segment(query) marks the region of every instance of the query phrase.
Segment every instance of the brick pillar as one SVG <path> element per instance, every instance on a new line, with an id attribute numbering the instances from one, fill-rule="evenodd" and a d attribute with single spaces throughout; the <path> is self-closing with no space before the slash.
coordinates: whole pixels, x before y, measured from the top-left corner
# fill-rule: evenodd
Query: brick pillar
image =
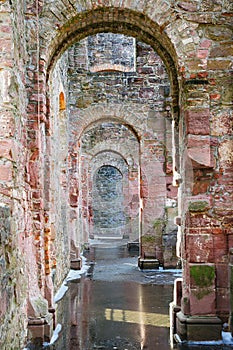
<path id="1" fill-rule="evenodd" d="M 227 297 L 227 292 L 222 279 L 221 274 L 227 261 L 227 242 L 222 223 L 222 219 L 215 207 L 215 192 L 218 186 L 216 179 L 219 175 L 216 160 L 216 147 L 218 143 L 211 134 L 210 123 L 210 109 L 195 106 L 196 101 L 189 102 L 192 106 L 183 111 L 185 130 L 183 137 L 184 143 L 180 145 L 183 150 L 181 157 L 181 178 L 182 182 L 180 186 L 180 214 L 182 218 L 181 227 L 182 234 L 181 243 L 181 253 L 183 264 L 183 281 L 181 311 L 177 313 L 177 332 L 182 340 L 200 341 L 221 339 L 221 331 L 224 313 L 226 309 L 222 302 L 221 295 Z M 187 80 L 186 85 L 186 96 L 193 96 L 194 91 L 199 100 L 203 98 L 203 106 L 205 97 L 202 92 L 206 90 L 206 85 L 196 85 Z"/>
<path id="2" fill-rule="evenodd" d="M 229 264 L 229 269 L 230 287 L 230 315 L 229 322 L 230 330 L 233 337 L 233 248 L 230 248 L 229 255 L 230 253 Z"/>
<path id="3" fill-rule="evenodd" d="M 164 146 L 156 140 L 144 140 L 141 157 L 141 188 L 142 212 L 141 251 L 141 255 L 139 261 L 139 266 L 145 269 L 148 262 L 150 268 L 159 266 L 159 263 L 163 265 L 163 259 L 162 236 L 165 223 L 165 210 L 166 188 L 166 182 L 164 170 L 163 171 L 164 160 L 163 156 L 164 152 Z"/>

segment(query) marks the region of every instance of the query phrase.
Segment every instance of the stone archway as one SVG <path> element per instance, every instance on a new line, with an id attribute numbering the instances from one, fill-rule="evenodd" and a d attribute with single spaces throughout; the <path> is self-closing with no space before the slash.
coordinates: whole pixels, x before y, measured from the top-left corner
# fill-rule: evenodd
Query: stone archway
<path id="1" fill-rule="evenodd" d="M 105 11 L 96 9 L 85 14 L 85 25 L 78 29 L 77 27 L 77 18 L 73 18 L 67 23 L 65 27 L 60 29 L 55 47 L 50 50 L 50 57 L 46 62 L 45 66 L 50 70 L 58 56 L 66 48 L 75 42 L 90 34 L 94 34 L 101 31 L 102 32 L 124 33 L 130 35 L 137 33 L 140 27 L 139 38 L 152 46 L 159 53 L 166 65 L 170 79 L 172 89 L 173 101 L 173 119 L 177 126 L 178 97 L 177 66 L 176 54 L 167 36 L 162 34 L 158 39 L 159 27 L 156 23 L 149 28 L 142 23 L 147 18 L 143 16 L 136 26 L 134 20 L 137 19 L 137 12 L 133 12 L 126 10 L 118 11 L 119 19 L 114 21 L 106 19 Z M 213 168 L 213 164 L 209 155 L 210 143 L 203 149 L 199 137 L 197 144 L 193 143 L 192 137 L 190 137 L 187 155 L 200 165 L 197 169 L 201 166 Z M 203 287 L 196 284 L 192 295 L 192 287 L 190 290 L 190 284 L 186 285 L 187 277 L 186 277 L 183 292 L 183 302 L 188 297 L 188 308 L 186 308 L 186 304 L 182 304 L 182 310 L 181 315 L 194 316 L 200 312 L 195 295 L 195 290 Z M 183 206 L 185 213 L 188 207 L 192 212 L 192 202 L 197 203 L 198 211 L 202 211 L 202 203 L 204 206 L 204 211 L 208 210 L 209 206 L 209 201 L 208 196 L 203 195 L 201 189 L 201 196 L 193 199 L 187 198 L 189 203 L 187 208 L 184 201 L 181 196 L 181 205 L 180 210 Z M 213 303 L 211 301 L 209 310 L 205 309 L 205 314 L 211 314 L 210 324 L 216 324 L 215 329 L 219 331 L 220 320 L 216 316 L 216 311 L 213 311 Z M 200 262 L 193 258 L 191 253 L 189 263 L 185 266 L 189 275 L 192 274 L 192 260 L 195 260 L 195 265 Z M 185 324 L 186 329 L 188 329 L 187 317 L 179 316 L 179 322 Z M 215 286 L 208 294 L 214 301 L 216 297 Z M 212 262 L 209 261 L 210 255 L 201 262 L 208 265 Z M 186 115 L 186 122 L 189 127 L 191 112 Z M 186 176 L 186 161 L 182 167 L 184 176 Z M 128 19 L 133 19 L 131 24 L 130 20 L 126 23 L 123 18 L 127 14 Z M 194 132 L 198 132 L 198 125 L 196 130 L 188 129 L 188 134 Z M 185 261 L 186 253 L 181 248 L 181 254 Z M 108 14 L 114 13 L 115 9 L 108 9 Z M 196 154 L 201 150 L 202 154 L 201 158 Z M 192 240 L 192 233 L 186 237 Z M 207 237 L 213 243 L 213 236 Z M 198 118 L 202 119 L 202 113 L 198 114 Z M 82 21 L 82 16 L 80 13 L 78 19 Z M 191 229 L 188 227 L 181 231 L 182 235 L 186 229 Z M 194 80 L 191 84 L 199 84 Z M 208 130 L 204 130 L 204 134 L 210 132 Z M 206 322 L 209 324 L 209 320 L 207 316 Z M 120 26 L 115 26 L 116 21 Z M 180 186 L 185 191 L 185 186 Z M 206 83 L 200 80 L 202 85 Z M 197 240 L 205 238 L 201 236 Z M 179 183 L 179 176 L 176 181 Z M 191 334 L 190 338 L 196 335 Z M 93 19 L 95 24 L 93 28 Z M 186 96 L 183 93 L 182 97 Z M 201 210 L 198 206 L 201 205 Z M 203 338 L 206 335 L 202 334 Z M 182 73 L 182 67 L 180 69 Z"/>
<path id="2" fill-rule="evenodd" d="M 9 27 L 1 29 L 7 44 L 2 46 L 5 62 L 0 72 L 4 87 L 1 91 L 1 107 L 3 126 L 4 150 L 1 154 L 1 195 L 4 226 L 19 250 L 13 253 L 9 248 L 9 241 L 4 242 L 3 255 L 11 254 L 9 272 L 14 278 L 10 281 L 3 281 L 4 288 L 11 292 L 1 295 L 6 313 L 13 314 L 14 304 L 6 295 L 16 295 L 19 308 L 11 324 L 20 325 L 25 335 L 24 324 L 28 316 L 38 317 L 35 300 L 40 300 L 48 312 L 47 298 L 52 307 L 52 296 L 48 295 L 51 267 L 48 257 L 50 242 L 54 234 L 54 228 L 47 216 L 47 203 L 56 202 L 49 191 L 45 191 L 48 176 L 53 168 L 49 158 L 50 150 L 51 112 L 48 107 L 46 80 L 60 55 L 73 43 L 90 34 L 109 31 L 135 36 L 150 45 L 160 54 L 166 65 L 172 86 L 173 106 L 173 117 L 178 125 L 177 113 L 180 106 L 179 122 L 182 172 L 175 179 L 180 186 L 180 214 L 177 220 L 180 230 L 181 244 L 180 249 L 183 262 L 184 274 L 182 312 L 178 317 L 181 327 L 177 330 L 183 339 L 196 339 L 196 334 L 191 331 L 191 324 L 199 325 L 200 316 L 204 318 L 204 331 L 200 336 L 201 340 L 210 338 L 209 329 L 220 330 L 219 324 L 226 321 L 231 312 L 229 304 L 229 277 L 226 273 L 229 261 L 229 253 L 233 243 L 231 200 L 232 188 L 232 87 L 232 25 L 230 21 L 232 9 L 231 0 L 221 3 L 200 1 L 194 4 L 163 1 L 133 1 L 123 4 L 108 2 L 86 2 L 57 0 L 52 4 L 46 0 L 31 2 L 2 2 L 1 9 L 5 23 Z M 26 294 L 21 295 L 15 280 L 27 284 L 31 300 L 29 315 L 26 309 Z M 7 339 L 14 339 L 14 332 L 9 330 L 8 318 L 4 317 L 3 334 L 7 334 Z M 69 268 L 64 261 L 60 262 L 64 269 L 60 269 L 55 289 Z M 193 184 L 186 189 L 190 169 L 185 168 L 187 163 L 192 165 Z M 199 282 L 206 276 L 206 271 L 212 271 L 206 285 Z M 8 226 L 7 215 L 11 214 L 12 226 Z M 180 170 L 177 162 L 174 171 Z M 21 268 L 27 278 L 22 277 Z M 66 114 L 61 111 L 61 117 Z"/>

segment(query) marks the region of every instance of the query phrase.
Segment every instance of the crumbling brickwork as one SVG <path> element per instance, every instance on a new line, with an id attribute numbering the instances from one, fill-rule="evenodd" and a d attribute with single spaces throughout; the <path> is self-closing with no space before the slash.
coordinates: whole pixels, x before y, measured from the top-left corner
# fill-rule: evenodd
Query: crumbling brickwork
<path id="1" fill-rule="evenodd" d="M 78 210 L 80 202 L 80 181 L 84 181 L 84 185 L 81 189 L 84 200 L 88 198 L 84 179 L 93 180 L 91 167 L 103 166 L 103 158 L 95 159 L 89 168 L 84 166 L 85 174 L 76 170 L 82 168 L 85 162 L 80 153 L 81 139 L 90 125 L 103 117 L 112 123 L 120 122 L 124 125 L 131 125 L 142 145 L 141 152 L 141 198 L 156 198 L 166 193 L 169 200 L 164 210 L 164 217 L 173 217 L 172 198 L 176 196 L 172 183 L 178 187 L 178 240 L 177 251 L 182 260 L 183 274 L 181 313 L 177 315 L 178 331 L 183 339 L 195 340 L 197 336 L 186 319 L 193 319 L 197 325 L 200 315 L 205 321 L 204 332 L 198 336 L 208 340 L 214 326 L 218 339 L 221 323 L 226 321 L 231 313 L 229 298 L 229 252 L 233 244 L 232 217 L 232 85 L 232 1 L 207 1 L 203 0 L 183 1 L 158 0 L 150 1 L 113 1 L 43 0 L 1 0 L 0 5 L 0 55 L 1 59 L 0 74 L 0 148 L 1 282 L 1 349 L 22 348 L 33 329 L 33 322 L 41 322 L 41 327 L 36 328 L 37 335 L 42 339 L 49 336 L 48 327 L 43 326 L 45 320 L 50 325 L 49 311 L 53 312 L 53 296 L 67 272 L 70 258 L 79 256 L 79 249 L 87 237 L 88 227 L 83 228 L 88 219 L 81 215 Z M 123 62 L 111 62 L 112 70 L 120 70 L 119 90 L 111 91 L 116 76 L 111 72 L 99 72 L 100 66 L 96 68 L 96 83 L 102 77 L 109 78 L 102 91 L 90 91 L 89 85 L 82 84 L 82 92 L 73 99 L 64 65 L 72 69 L 72 61 L 68 61 L 66 55 L 73 50 L 77 43 L 86 47 L 85 39 L 98 33 L 113 33 L 135 38 L 139 53 L 150 46 L 152 58 L 150 67 L 141 66 L 136 80 L 129 82 L 130 76 L 141 63 L 133 64 L 128 72 L 123 71 Z M 150 70 L 158 66 L 154 60 L 153 51 L 157 53 L 166 68 L 169 82 L 158 91 L 150 86 L 157 82 L 150 80 Z M 161 229 L 162 222 L 156 221 L 152 226 L 146 218 L 155 213 L 153 207 L 143 207 L 142 217 L 147 231 Z M 80 54 L 77 58 L 81 75 L 87 80 L 86 55 Z M 77 109 L 79 121 L 73 143 L 69 139 L 71 135 L 67 122 L 75 121 Z M 166 147 L 172 154 L 173 161 L 164 155 L 162 135 L 167 135 Z M 152 177 L 157 168 L 151 160 L 157 159 L 161 176 Z M 119 92 L 126 81 L 128 85 L 134 84 L 134 90 L 125 89 L 123 94 Z M 159 114 L 158 121 L 147 107 L 151 104 Z M 170 88 L 171 101 L 165 105 L 168 84 Z M 113 98 L 121 96 L 117 108 L 113 108 Z M 154 191 L 164 186 L 167 190 L 160 193 Z M 164 231 L 168 232 L 172 224 L 170 220 Z M 52 271 L 56 267 L 55 279 L 52 283 Z M 160 93 L 163 97 L 161 104 L 157 103 Z M 132 170 L 127 177 L 133 179 L 134 174 Z M 94 99 L 99 92 L 99 104 Z M 93 75 L 90 86 L 95 87 Z M 151 137 L 158 131 L 158 139 Z M 114 158 L 115 166 L 120 159 Z M 121 79 L 127 73 L 127 80 Z M 84 233 L 77 236 L 77 231 Z M 28 319 L 30 326 L 27 332 Z M 142 119 L 146 126 L 142 127 Z"/>

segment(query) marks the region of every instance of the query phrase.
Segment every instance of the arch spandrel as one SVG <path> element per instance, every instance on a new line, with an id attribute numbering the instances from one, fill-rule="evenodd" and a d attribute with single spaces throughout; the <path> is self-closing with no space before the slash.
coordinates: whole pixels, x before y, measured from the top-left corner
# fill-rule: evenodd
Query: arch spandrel
<path id="1" fill-rule="evenodd" d="M 58 58 L 72 45 L 88 36 L 103 32 L 109 32 L 131 36 L 149 45 L 159 54 L 165 65 L 170 80 L 173 102 L 173 116 L 178 119 L 178 103 L 179 99 L 178 94 L 179 89 L 178 84 L 178 63 L 176 51 L 172 42 L 165 31 L 163 26 L 149 17 L 155 14 L 155 10 L 147 13 L 151 7 L 150 2 L 142 2 L 141 7 L 139 3 L 136 10 L 132 3 L 121 7 L 113 6 L 109 7 L 105 6 L 96 6 L 92 4 L 91 8 L 88 6 L 80 12 L 74 10 L 66 16 L 58 12 L 59 6 L 56 10 L 56 16 L 54 11 L 46 5 L 45 6 L 40 18 L 40 24 L 41 30 L 40 34 L 41 56 L 45 63 L 46 74 L 48 79 L 51 71 L 56 63 Z M 162 1 L 158 1 L 155 7 L 163 9 Z M 167 18 L 174 20 L 173 12 L 171 9 L 171 14 Z M 157 20 L 160 16 L 155 16 Z"/>

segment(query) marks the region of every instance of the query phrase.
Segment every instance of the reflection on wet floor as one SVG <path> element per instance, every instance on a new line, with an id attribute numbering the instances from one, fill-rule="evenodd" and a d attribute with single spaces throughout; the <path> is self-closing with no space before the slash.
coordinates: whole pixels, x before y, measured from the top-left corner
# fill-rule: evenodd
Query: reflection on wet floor
<path id="1" fill-rule="evenodd" d="M 169 318 L 168 314 L 169 304 L 172 299 L 174 279 L 181 276 L 181 270 L 162 270 L 140 271 L 137 267 L 137 252 L 130 253 L 125 247 L 114 247 L 102 244 L 92 248 L 86 253 L 87 263 L 89 267 L 88 271 L 79 282 L 70 282 L 68 291 L 63 299 L 58 303 L 57 314 L 57 321 L 62 327 L 59 338 L 54 344 L 49 346 L 49 350 L 92 350 L 97 349 L 114 350 L 170 350 L 169 337 Z M 202 345 L 182 343 L 177 345 L 177 350 L 229 350 L 233 348 L 229 345 L 215 344 Z"/>
<path id="2" fill-rule="evenodd" d="M 168 314 L 169 304 L 172 299 L 174 279 L 181 276 L 181 270 L 148 270 L 140 271 L 137 266 L 138 252 L 129 252 L 125 246 L 118 246 L 114 248 L 110 245 L 98 244 L 85 254 L 89 268 L 87 272 L 79 282 L 70 282 L 68 290 L 63 299 L 58 303 L 57 314 L 57 321 L 61 328 L 58 339 L 53 345 L 47 346 L 45 350 L 92 350 L 97 349 L 114 350 L 170 350 L 169 337 L 169 318 Z M 178 350 L 232 350 L 232 345 L 215 344 L 198 345 L 184 342 L 176 345 Z"/>
<path id="3" fill-rule="evenodd" d="M 137 267 L 137 252 L 129 253 L 126 247 L 107 248 L 102 246 L 91 247 L 86 256 L 90 268 L 87 275 L 83 277 L 79 283 L 70 283 L 70 288 L 58 306 L 58 322 L 62 324 L 62 329 L 59 340 L 55 344 L 53 349 L 60 350 L 85 350 L 100 349 L 139 350 L 143 349 L 154 350 L 169 350 L 169 303 L 172 299 L 173 279 L 180 275 L 180 271 L 169 271 L 165 273 L 161 270 L 151 271 L 139 271 Z"/>

